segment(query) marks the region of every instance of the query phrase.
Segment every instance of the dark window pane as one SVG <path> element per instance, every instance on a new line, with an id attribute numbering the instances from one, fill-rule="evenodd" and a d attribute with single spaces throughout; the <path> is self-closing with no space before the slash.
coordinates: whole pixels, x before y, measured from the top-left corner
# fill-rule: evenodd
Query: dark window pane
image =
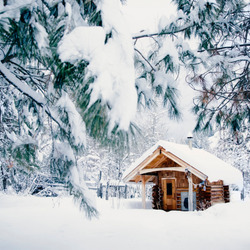
<path id="1" fill-rule="evenodd" d="M 187 210 L 188 208 L 188 200 L 187 196 L 184 200 L 184 206 Z"/>
<path id="2" fill-rule="evenodd" d="M 172 183 L 167 183 L 167 195 L 172 195 Z"/>

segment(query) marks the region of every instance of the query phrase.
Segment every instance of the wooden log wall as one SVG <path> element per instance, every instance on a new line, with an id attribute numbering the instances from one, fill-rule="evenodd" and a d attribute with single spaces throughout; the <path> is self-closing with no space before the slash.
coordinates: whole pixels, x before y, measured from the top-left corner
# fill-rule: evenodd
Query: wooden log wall
<path id="1" fill-rule="evenodd" d="M 211 205 L 218 203 L 224 203 L 225 201 L 225 189 L 226 191 L 227 198 L 229 195 L 229 188 L 227 191 L 224 187 L 222 179 L 217 181 L 213 182 L 207 182 L 207 187 L 210 187 L 211 199 Z M 227 192 L 228 190 L 228 194 Z"/>
<path id="2" fill-rule="evenodd" d="M 198 186 L 192 190 L 196 192 L 196 206 L 197 210 L 204 210 L 214 204 L 218 203 L 229 202 L 230 198 L 229 186 L 223 185 L 223 181 L 220 180 L 215 182 L 207 182 L 205 188 L 204 186 L 200 187 Z M 152 195 L 152 204 L 154 209 L 163 209 L 163 201 L 162 182 L 162 178 L 176 178 L 176 209 L 181 211 L 181 192 L 188 192 L 188 181 L 186 176 L 184 172 L 170 171 L 164 171 L 158 173 L 158 180 L 159 180 L 153 188 Z M 198 185 L 202 181 L 197 177 L 193 175 L 193 183 Z"/>
<path id="3" fill-rule="evenodd" d="M 224 202 L 224 190 L 223 185 L 211 185 L 211 205 L 218 203 L 220 203 Z"/>
<path id="4" fill-rule="evenodd" d="M 219 203 L 224 203 L 230 202 L 230 195 L 229 186 L 227 185 L 223 185 L 223 181 L 219 180 L 221 181 L 213 182 L 208 182 L 208 184 L 210 185 L 206 186 L 206 190 L 203 190 L 203 188 L 199 188 L 197 195 L 198 202 L 197 203 L 197 210 L 203 210 L 214 204 Z"/>

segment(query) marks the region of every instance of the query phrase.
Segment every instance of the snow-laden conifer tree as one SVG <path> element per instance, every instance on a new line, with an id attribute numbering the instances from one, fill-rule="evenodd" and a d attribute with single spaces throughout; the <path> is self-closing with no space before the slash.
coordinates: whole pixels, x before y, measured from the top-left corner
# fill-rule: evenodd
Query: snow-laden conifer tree
<path id="1" fill-rule="evenodd" d="M 196 130 L 212 128 L 213 121 L 224 127 L 230 127 L 236 136 L 244 124 L 246 119 L 249 121 L 249 52 L 250 42 L 249 38 L 250 16 L 249 5 L 246 1 L 238 0 L 231 1 L 225 0 L 205 0 L 199 1 L 175 0 L 177 11 L 176 17 L 172 18 L 162 18 L 159 24 L 159 32 L 151 34 L 144 33 L 134 36 L 135 40 L 147 38 L 151 38 L 155 40 L 155 49 L 148 55 L 148 72 L 152 72 L 156 71 L 156 66 L 162 68 L 165 74 L 169 72 L 174 72 L 178 75 L 178 71 L 186 68 L 187 72 L 186 80 L 192 88 L 198 91 L 198 96 L 194 100 L 194 111 L 198 116 Z"/>
<path id="2" fill-rule="evenodd" d="M 128 31 L 121 9 L 121 2 L 117 0 L 81 1 L 70 0 L 66 1 L 10 1 L 6 0 L 0 4 L 0 20 L 1 60 L 0 64 L 1 82 L 15 93 L 8 91 L 8 97 L 13 104 L 13 111 L 17 111 L 10 126 L 3 126 L 1 130 L 2 142 L 8 140 L 8 153 L 1 161 L 3 172 L 7 169 L 7 160 L 13 163 L 13 168 L 20 168 L 27 171 L 42 167 L 46 161 L 51 175 L 58 177 L 66 183 L 69 190 L 77 199 L 82 207 L 90 214 L 95 214 L 96 210 L 86 196 L 87 189 L 82 182 L 76 160 L 78 155 L 84 150 L 86 132 L 91 136 L 104 144 L 112 145 L 116 148 L 128 149 L 130 135 L 134 136 L 136 128 L 131 122 L 136 112 L 137 106 L 137 95 L 143 93 L 145 89 L 142 85 L 135 84 L 134 48 L 132 37 Z M 1 111 L 5 107 L 3 91 L 1 93 Z M 160 92 L 153 86 L 146 83 L 151 92 Z M 145 95 L 146 99 L 153 99 L 152 94 L 150 98 Z M 5 125 L 8 123 L 3 119 Z"/>
<path id="3" fill-rule="evenodd" d="M 216 132 L 213 136 L 209 138 L 211 151 L 220 158 L 237 168 L 242 172 L 244 183 L 244 191 L 243 193 L 244 197 L 248 197 L 250 190 L 250 178 L 249 180 L 250 172 L 250 159 L 249 155 L 250 151 L 250 127 L 245 124 L 241 129 L 240 134 L 236 137 L 232 135 L 230 129 L 226 129 Z"/>

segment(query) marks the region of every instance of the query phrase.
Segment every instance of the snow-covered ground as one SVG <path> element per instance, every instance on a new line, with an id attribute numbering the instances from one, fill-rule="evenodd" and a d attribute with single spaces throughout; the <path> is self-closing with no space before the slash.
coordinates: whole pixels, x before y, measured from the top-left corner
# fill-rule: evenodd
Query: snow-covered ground
<path id="1" fill-rule="evenodd" d="M 250 201 L 242 201 L 225 204 L 218 204 L 207 210 L 202 212 L 176 212 L 178 211 L 167 212 L 149 209 L 140 209 L 140 202 L 137 200 L 98 200 L 97 205 L 100 213 L 99 218 L 95 218 L 91 220 L 87 219 L 78 209 L 73 203 L 71 198 L 49 198 L 10 196 L 0 194 L 0 249 L 6 250 L 11 249 L 25 250 L 32 249 L 61 249 L 108 250 L 127 250 L 140 249 L 147 250 L 158 249 L 156 250 L 167 249 L 221 249 L 235 249 L 239 250 L 250 249 Z"/>

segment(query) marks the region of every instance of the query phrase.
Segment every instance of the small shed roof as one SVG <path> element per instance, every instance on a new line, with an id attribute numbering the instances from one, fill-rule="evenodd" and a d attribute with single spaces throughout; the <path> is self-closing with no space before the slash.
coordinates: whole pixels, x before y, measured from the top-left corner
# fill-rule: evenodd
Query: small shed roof
<path id="1" fill-rule="evenodd" d="M 123 180 L 128 181 L 132 180 L 138 173 L 141 170 L 145 167 L 142 163 L 147 161 L 154 153 L 159 147 L 163 148 L 165 152 L 168 152 L 177 157 L 189 165 L 193 168 L 199 171 L 203 174 L 207 176 L 210 182 L 221 180 L 223 180 L 225 185 L 235 184 L 239 189 L 243 189 L 243 180 L 242 173 L 237 169 L 220 159 L 214 155 L 202 149 L 192 148 L 191 150 L 188 145 L 180 144 L 175 143 L 166 141 L 160 141 L 149 149 L 126 170 L 123 175 Z"/>

